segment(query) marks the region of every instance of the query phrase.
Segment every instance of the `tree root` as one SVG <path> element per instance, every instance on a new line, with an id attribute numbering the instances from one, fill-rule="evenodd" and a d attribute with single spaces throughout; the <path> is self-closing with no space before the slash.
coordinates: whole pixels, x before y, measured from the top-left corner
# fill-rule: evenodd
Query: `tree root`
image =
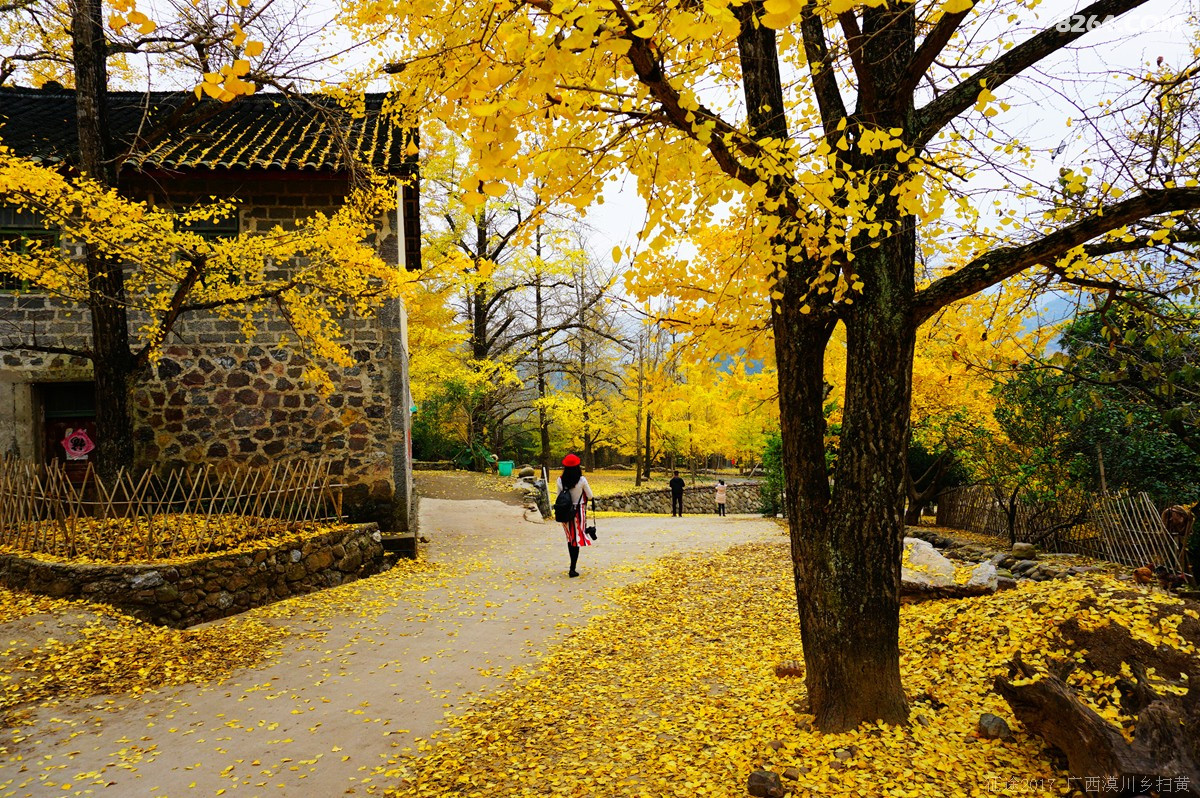
<path id="1" fill-rule="evenodd" d="M 938 586 L 923 584 L 915 582 L 903 581 L 901 585 L 901 603 L 914 603 L 938 599 L 975 597 L 995 593 L 993 589 L 977 586 L 960 585 L 956 584 Z"/>
<path id="2" fill-rule="evenodd" d="M 1007 700 L 1018 720 L 1030 731 L 1065 754 L 1071 775 L 1078 779 L 1114 779 L 1121 796 L 1159 794 L 1200 796 L 1200 697 L 1200 668 L 1192 667 L 1188 675 L 1188 693 L 1182 697 L 1174 695 L 1160 696 L 1145 680 L 1145 671 L 1135 667 L 1135 681 L 1122 684 L 1122 693 L 1129 696 L 1123 707 L 1139 709 L 1133 742 L 1127 741 L 1121 731 L 1082 702 L 1067 682 L 1053 674 L 1044 674 L 1035 682 L 1017 685 L 1010 681 L 1011 676 L 1034 677 L 1033 672 L 1017 657 L 1011 664 L 1009 678 L 997 677 L 993 688 Z"/>

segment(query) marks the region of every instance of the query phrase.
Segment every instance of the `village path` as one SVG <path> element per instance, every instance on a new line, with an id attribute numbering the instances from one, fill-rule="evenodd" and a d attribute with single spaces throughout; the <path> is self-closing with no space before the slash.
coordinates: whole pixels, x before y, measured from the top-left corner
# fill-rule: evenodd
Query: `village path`
<path id="1" fill-rule="evenodd" d="M 14 757 L 0 764 L 0 798 L 93 795 L 121 798 L 205 796 L 303 796 L 317 798 L 364 794 L 398 782 L 405 764 L 442 726 L 445 714 L 465 707 L 473 697 L 501 685 L 500 678 L 514 667 L 536 662 L 548 645 L 606 608 L 605 591 L 641 578 L 656 558 L 675 552 L 718 550 L 743 542 L 782 539 L 776 524 L 751 516 L 646 517 L 599 519 L 599 543 L 580 552 L 581 578 L 568 579 L 564 537 L 558 524 L 527 520 L 521 507 L 491 499 L 423 498 L 419 506 L 423 556 L 436 567 L 415 572 L 401 568 L 349 585 L 272 605 L 271 614 L 291 629 L 280 654 L 219 684 L 193 685 L 72 703 L 38 711 Z"/>

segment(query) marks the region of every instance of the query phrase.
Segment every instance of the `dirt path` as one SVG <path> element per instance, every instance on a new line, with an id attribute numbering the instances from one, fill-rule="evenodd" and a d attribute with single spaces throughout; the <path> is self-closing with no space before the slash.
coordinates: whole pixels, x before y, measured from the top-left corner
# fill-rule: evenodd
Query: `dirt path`
<path id="1" fill-rule="evenodd" d="M 420 573 L 387 573 L 333 590 L 272 605 L 292 631 L 281 654 L 260 668 L 239 671 L 228 683 L 176 688 L 141 695 L 94 699 L 38 711 L 10 761 L 0 762 L 0 796 L 18 798 L 103 794 L 123 798 L 234 795 L 328 796 L 366 794 L 371 785 L 396 783 L 396 766 L 438 730 L 444 714 L 491 687 L 514 666 L 533 662 L 552 641 L 605 608 L 605 590 L 637 579 L 650 560 L 674 551 L 720 549 L 748 540 L 779 540 L 783 533 L 772 523 L 752 516 L 600 519 L 600 542 L 580 554 L 581 578 L 568 580 L 565 544 L 560 526 L 525 521 L 522 509 L 496 500 L 423 498 L 420 509 L 424 556 L 437 567 Z"/>

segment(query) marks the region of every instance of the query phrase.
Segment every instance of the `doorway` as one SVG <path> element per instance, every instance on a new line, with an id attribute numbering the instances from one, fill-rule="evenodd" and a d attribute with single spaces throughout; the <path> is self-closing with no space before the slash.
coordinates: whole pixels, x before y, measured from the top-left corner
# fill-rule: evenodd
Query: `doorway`
<path id="1" fill-rule="evenodd" d="M 65 466 L 69 475 L 82 478 L 99 434 L 95 421 L 96 412 L 95 387 L 94 382 L 59 382 L 55 383 L 41 383 L 37 386 L 42 412 L 42 451 L 45 462 L 58 461 Z"/>

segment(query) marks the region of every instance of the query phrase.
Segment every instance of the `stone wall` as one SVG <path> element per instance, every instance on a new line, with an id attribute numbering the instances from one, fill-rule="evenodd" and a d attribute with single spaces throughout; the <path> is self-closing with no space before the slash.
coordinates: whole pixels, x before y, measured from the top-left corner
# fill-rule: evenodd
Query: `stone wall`
<path id="1" fill-rule="evenodd" d="M 436 471 L 451 471 L 456 470 L 456 464 L 452 461 L 413 461 L 413 470 Z"/>
<path id="2" fill-rule="evenodd" d="M 375 316 L 342 318 L 343 341 L 356 362 L 351 368 L 334 370 L 334 393 L 324 397 L 300 378 L 310 360 L 294 346 L 281 347 L 281 338 L 296 340 L 289 324 L 276 314 L 255 317 L 256 332 L 248 338 L 239 319 L 201 313 L 184 315 L 168 339 L 163 358 L 133 387 L 136 463 L 163 472 L 182 465 L 202 463 L 262 466 L 275 460 L 317 455 L 328 457 L 347 486 L 344 505 L 351 520 L 379 522 L 386 530 L 407 531 L 411 493 L 409 388 L 405 313 L 401 301 L 391 301 Z M 43 460 L 38 383 L 91 381 L 89 359 L 18 349 L 21 342 L 79 350 L 90 348 L 90 319 L 88 310 L 41 293 L 0 294 L 0 344 L 8 348 L 0 368 L 0 451 L 31 460 Z M 128 176 L 122 191 L 158 204 L 183 206 L 202 196 L 239 196 L 239 226 L 242 231 L 263 231 L 280 224 L 286 227 L 311 214 L 336 210 L 346 190 L 345 177 L 262 170 L 201 179 L 193 176 Z M 375 244 L 383 257 L 396 263 L 397 247 L 395 213 L 382 220 Z M 134 339 L 146 318 L 133 311 L 128 322 Z"/>
<path id="3" fill-rule="evenodd" d="M 0 554 L 0 583 L 8 588 L 60 598 L 79 599 L 109 604 L 142 620 L 161 625 L 182 628 L 235 614 L 290 596 L 304 594 L 378 573 L 384 566 L 383 538 L 376 524 L 360 524 L 337 529 L 318 535 L 302 536 L 281 545 L 250 553 L 215 555 L 167 564 L 115 565 L 75 564 Z"/>
<path id="4" fill-rule="evenodd" d="M 671 514 L 671 495 L 669 489 L 652 490 L 632 492 L 595 498 L 594 509 L 606 511 Z M 733 514 L 761 514 L 761 499 L 759 486 L 754 483 L 727 484 L 726 512 Z M 716 513 L 715 488 L 712 484 L 684 488 L 684 512 L 694 514 L 711 514 Z"/>
<path id="5" fill-rule="evenodd" d="M 153 375 L 134 391 L 133 406 L 138 465 L 164 471 L 205 462 L 228 462 L 260 467 L 276 460 L 325 455 L 346 484 L 346 505 L 355 520 L 377 521 L 370 504 L 384 505 L 392 496 L 391 427 L 387 418 L 391 405 L 379 363 L 381 356 L 379 343 L 360 343 L 352 352 L 358 365 L 340 372 L 336 392 L 324 397 L 301 382 L 305 359 L 287 349 L 229 345 L 217 352 L 182 346 L 167 347 Z"/>

